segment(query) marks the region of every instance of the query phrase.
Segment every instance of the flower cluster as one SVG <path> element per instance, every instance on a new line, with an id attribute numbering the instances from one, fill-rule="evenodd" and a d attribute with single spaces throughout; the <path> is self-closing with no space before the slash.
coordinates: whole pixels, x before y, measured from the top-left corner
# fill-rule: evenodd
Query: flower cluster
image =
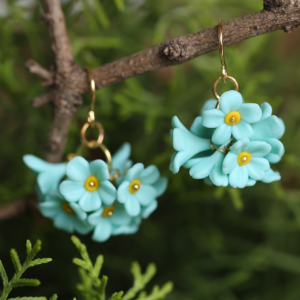
<path id="1" fill-rule="evenodd" d="M 41 213 L 46 217 L 53 219 L 56 227 L 67 231 L 71 233 L 75 231 L 85 235 L 93 230 L 93 240 L 101 242 L 107 240 L 111 235 L 131 234 L 137 231 L 143 218 L 148 218 L 157 207 L 157 197 L 163 194 L 167 186 L 167 179 L 161 176 L 156 166 L 152 165 L 146 168 L 140 163 L 133 165 L 130 159 L 131 147 L 126 143 L 112 156 L 112 169 L 110 173 L 107 163 L 101 160 L 95 160 L 90 163 L 82 157 L 78 156 L 71 159 L 68 163 L 50 164 L 32 155 L 25 155 L 23 159 L 26 165 L 37 174 L 37 193 L 40 200 L 38 207 Z"/>
<path id="2" fill-rule="evenodd" d="M 285 129 L 283 121 L 272 114 L 272 107 L 267 103 L 263 103 L 260 107 L 256 104 L 250 103 L 244 103 L 242 96 L 239 92 L 231 90 L 221 95 L 219 109 L 216 108 L 217 100 L 208 100 L 200 112 L 201 116 L 197 117 L 189 130 L 182 124 L 176 116 L 172 119 L 173 128 L 171 132 L 172 145 L 176 151 L 171 158 L 170 170 L 175 174 L 183 166 L 190 169 L 190 175 L 196 179 L 204 179 L 207 184 L 213 184 L 217 186 L 228 186 L 234 188 L 243 188 L 247 186 L 253 186 L 258 180 L 267 183 L 281 179 L 280 174 L 270 169 L 270 163 L 279 163 L 284 153 L 284 145 L 278 140 L 283 136 Z"/>

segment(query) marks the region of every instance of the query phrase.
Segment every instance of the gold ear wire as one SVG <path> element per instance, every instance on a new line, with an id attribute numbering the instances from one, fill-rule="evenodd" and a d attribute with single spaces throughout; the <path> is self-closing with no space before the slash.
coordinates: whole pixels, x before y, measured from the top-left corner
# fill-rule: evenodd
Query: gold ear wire
<path id="1" fill-rule="evenodd" d="M 238 83 L 235 78 L 232 77 L 227 74 L 227 70 L 224 52 L 223 33 L 223 22 L 224 21 L 220 20 L 218 28 L 219 49 L 221 64 L 221 69 L 222 75 L 214 82 L 212 90 L 215 97 L 217 98 L 218 102 L 216 106 L 217 110 L 219 108 L 220 104 L 220 97 L 217 92 L 217 86 L 220 80 L 221 80 L 225 83 L 226 83 L 228 79 L 233 82 L 235 86 L 235 90 L 238 91 L 239 87 Z"/>

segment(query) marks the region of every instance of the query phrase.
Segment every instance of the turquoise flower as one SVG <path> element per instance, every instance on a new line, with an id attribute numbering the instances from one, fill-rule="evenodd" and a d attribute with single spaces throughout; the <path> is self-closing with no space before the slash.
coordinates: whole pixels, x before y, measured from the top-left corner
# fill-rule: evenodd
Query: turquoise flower
<path id="1" fill-rule="evenodd" d="M 131 147 L 129 143 L 124 143 L 117 151 L 112 157 L 112 167 L 115 173 L 117 169 L 119 173 L 119 177 L 115 181 L 117 186 L 119 186 L 122 182 L 127 171 L 132 165 L 132 161 L 130 160 L 129 159 L 131 152 Z"/>
<path id="2" fill-rule="evenodd" d="M 92 238 L 95 241 L 99 242 L 103 242 L 110 238 L 112 235 L 125 234 L 130 234 L 134 233 L 138 230 L 138 226 L 140 222 L 136 221 L 137 217 L 133 217 L 128 214 L 124 208 L 124 205 L 117 203 L 109 207 L 100 209 L 92 214 L 88 218 L 88 223 L 93 226 L 95 226 L 94 232 Z"/>
<path id="3" fill-rule="evenodd" d="M 173 147 L 177 152 L 172 155 L 171 160 L 170 169 L 174 174 L 178 172 L 181 166 L 182 166 L 191 158 L 200 153 L 204 153 L 206 151 L 211 149 L 210 142 L 210 138 L 212 134 L 213 130 L 205 128 L 202 124 L 202 117 L 197 117 L 191 127 L 190 132 L 181 122 L 175 115 L 172 119 L 173 130 L 171 130 L 171 136 Z"/>
<path id="4" fill-rule="evenodd" d="M 66 231 L 72 233 L 75 231 L 81 234 L 86 234 L 92 230 L 92 226 L 86 222 L 87 214 L 80 208 L 78 204 L 74 203 L 70 203 L 60 194 L 58 190 L 54 190 L 49 193 L 45 198 L 45 202 L 38 204 L 38 208 L 43 216 L 50 218 L 54 220 L 54 226 L 58 228 Z"/>
<path id="5" fill-rule="evenodd" d="M 208 128 L 216 128 L 212 136 L 212 142 L 218 145 L 222 145 L 228 141 L 231 137 L 231 135 L 237 140 L 244 138 L 249 138 L 253 135 L 253 130 L 250 124 L 257 122 L 261 119 L 262 113 L 261 108 L 256 104 L 251 103 L 243 104 L 243 100 L 242 96 L 239 92 L 231 90 L 222 94 L 220 98 L 220 109 L 203 110 L 202 124 Z"/>
<path id="6" fill-rule="evenodd" d="M 60 184 L 59 189 L 63 196 L 70 202 L 78 202 L 82 210 L 89 212 L 99 209 L 103 203 L 108 206 L 112 205 L 112 204 L 116 198 L 116 189 L 113 184 L 109 180 L 110 176 L 107 165 L 103 160 L 95 160 L 89 164 L 84 158 L 78 156 L 73 158 L 67 165 L 66 170 L 67 180 L 65 180 Z"/>
<path id="7" fill-rule="evenodd" d="M 138 216 L 141 211 L 141 206 L 148 206 L 151 202 L 155 200 L 159 193 L 158 189 L 166 185 L 166 179 L 159 180 L 160 174 L 156 166 L 152 165 L 144 169 L 144 165 L 142 163 L 138 163 L 131 167 L 128 171 L 123 181 L 119 187 L 117 193 L 117 199 L 120 203 L 124 203 L 126 210 L 130 216 Z"/>
<path id="8" fill-rule="evenodd" d="M 200 116 L 202 116 L 204 111 L 208 110 L 215 109 L 217 104 L 217 100 L 213 99 L 209 99 L 211 100 L 207 100 L 204 104 L 201 110 L 200 111 Z"/>
<path id="9" fill-rule="evenodd" d="M 224 174 L 229 174 L 229 183 L 231 187 L 236 188 L 243 188 L 247 185 L 249 178 L 253 180 L 262 180 L 265 176 L 266 172 L 270 170 L 270 165 L 268 160 L 264 158 L 271 150 L 271 146 L 265 142 L 259 141 L 254 141 L 250 142 L 249 138 L 243 138 L 235 143 L 230 149 L 230 152 L 228 152 L 223 162 L 223 166 L 222 170 Z"/>
<path id="10" fill-rule="evenodd" d="M 195 157 L 191 159 L 183 166 L 190 169 L 190 174 L 192 178 L 196 179 L 200 179 L 209 178 L 209 183 L 213 184 L 217 186 L 228 186 L 228 175 L 222 172 L 223 162 L 226 154 L 220 151 L 216 150 L 215 152 L 211 151 L 211 155 L 203 157 Z M 222 146 L 220 149 L 224 151 L 226 147 Z M 230 144 L 230 140 L 226 143 L 226 144 Z"/>
<path id="11" fill-rule="evenodd" d="M 33 155 L 24 155 L 23 158 L 24 163 L 35 173 L 37 174 L 37 185 L 38 183 L 37 192 L 41 200 L 46 194 L 52 190 L 57 190 L 60 180 L 65 176 L 66 170 L 66 163 L 59 163 L 55 164 L 49 163 Z"/>
<path id="12" fill-rule="evenodd" d="M 285 131 L 285 127 L 283 121 L 277 117 L 272 114 L 272 109 L 271 105 L 267 103 L 263 103 L 261 106 L 262 112 L 262 117 L 260 121 L 252 125 L 253 130 L 253 134 L 250 138 L 251 141 L 263 141 L 267 143 L 272 147 L 270 152 L 265 158 L 271 163 L 278 163 L 281 159 L 284 154 L 285 150 L 283 144 L 279 140 L 283 135 Z"/>

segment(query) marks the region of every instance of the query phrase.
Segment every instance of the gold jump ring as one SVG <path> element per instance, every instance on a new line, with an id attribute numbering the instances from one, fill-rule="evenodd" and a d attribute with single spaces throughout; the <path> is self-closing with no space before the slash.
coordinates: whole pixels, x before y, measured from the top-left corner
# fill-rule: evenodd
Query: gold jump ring
<path id="1" fill-rule="evenodd" d="M 88 123 L 90 122 L 85 123 L 81 130 L 81 138 L 84 143 L 90 148 L 95 148 L 101 144 L 102 144 L 104 137 L 104 130 L 100 122 L 95 121 L 91 123 Z M 99 131 L 99 135 L 97 140 L 87 140 L 86 136 L 86 132 L 87 130 L 90 126 L 94 127 L 95 126 L 97 127 Z"/>

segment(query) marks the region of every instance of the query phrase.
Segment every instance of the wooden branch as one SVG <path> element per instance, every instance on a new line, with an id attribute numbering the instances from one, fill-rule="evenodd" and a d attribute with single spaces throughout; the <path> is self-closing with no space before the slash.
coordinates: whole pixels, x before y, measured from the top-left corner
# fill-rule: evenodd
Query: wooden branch
<path id="1" fill-rule="evenodd" d="M 54 71 L 53 69 L 49 71 L 41 66 L 35 61 L 31 59 L 27 61 L 25 65 L 29 72 L 37 75 L 44 79 L 43 86 L 50 86 L 54 84 Z"/>
<path id="2" fill-rule="evenodd" d="M 0 210 L 0 221 L 5 220 L 23 214 L 28 211 L 34 208 L 37 202 L 37 199 L 35 195 L 30 195 L 26 197 L 18 200 L 14 202 L 1 207 Z"/>
<path id="3" fill-rule="evenodd" d="M 54 100 L 55 96 L 55 94 L 52 90 L 51 92 L 45 94 L 39 97 L 35 98 L 32 102 L 32 106 L 34 107 L 38 107 L 50 102 Z"/>

